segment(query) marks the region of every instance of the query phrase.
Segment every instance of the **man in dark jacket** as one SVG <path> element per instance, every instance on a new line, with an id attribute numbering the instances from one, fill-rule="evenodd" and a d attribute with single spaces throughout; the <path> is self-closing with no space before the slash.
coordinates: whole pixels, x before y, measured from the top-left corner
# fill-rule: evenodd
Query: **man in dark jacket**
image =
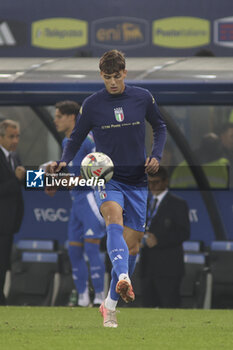
<path id="1" fill-rule="evenodd" d="M 25 178 L 25 168 L 19 165 L 19 161 L 15 153 L 19 140 L 19 124 L 11 120 L 5 120 L 0 123 L 0 305 L 5 305 L 5 298 L 3 290 L 6 272 L 10 265 L 10 257 L 14 233 L 18 232 L 20 227 L 23 216 L 23 201 L 20 182 Z"/>
<path id="2" fill-rule="evenodd" d="M 141 251 L 142 292 L 143 307 L 165 307 L 170 308 L 179 306 L 180 296 L 180 286 L 184 272 L 183 250 L 182 243 L 189 239 L 190 233 L 189 213 L 187 203 L 182 199 L 168 192 L 168 176 L 165 168 L 161 167 L 156 174 L 149 176 L 149 188 L 150 190 L 148 202 L 147 229 L 144 246 Z"/>

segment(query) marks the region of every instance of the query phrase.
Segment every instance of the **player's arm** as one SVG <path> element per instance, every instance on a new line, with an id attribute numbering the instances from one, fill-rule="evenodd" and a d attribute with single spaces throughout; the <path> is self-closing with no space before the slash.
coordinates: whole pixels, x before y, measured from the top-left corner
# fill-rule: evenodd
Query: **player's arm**
<path id="1" fill-rule="evenodd" d="M 160 111 L 157 105 L 153 96 L 148 92 L 148 97 L 147 95 L 148 101 L 146 119 L 151 124 L 153 131 L 153 144 L 152 151 L 150 157 L 148 157 L 145 164 L 147 173 L 151 173 L 153 174 L 157 172 L 159 168 L 159 163 L 162 157 L 162 154 L 163 150 L 166 140 L 166 126 L 164 122 Z"/>
<path id="2" fill-rule="evenodd" d="M 62 168 L 67 166 L 72 159 L 73 159 L 80 148 L 87 135 L 91 129 L 91 120 L 90 122 L 91 113 L 88 107 L 85 103 L 83 108 L 81 107 L 79 114 L 77 118 L 75 126 L 72 132 L 70 137 L 67 142 L 65 147 L 64 148 L 61 159 L 59 162 L 55 162 L 51 164 L 51 172 L 57 172 L 61 171 Z"/>

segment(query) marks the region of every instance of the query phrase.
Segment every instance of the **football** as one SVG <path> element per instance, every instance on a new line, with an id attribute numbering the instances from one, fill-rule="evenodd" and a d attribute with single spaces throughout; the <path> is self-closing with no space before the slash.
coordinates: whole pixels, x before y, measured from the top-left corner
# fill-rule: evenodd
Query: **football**
<path id="1" fill-rule="evenodd" d="M 112 178 L 114 170 L 114 165 L 110 157 L 103 153 L 99 152 L 92 152 L 94 153 L 90 153 L 85 156 L 81 163 L 81 168 L 80 172 L 82 177 L 87 180 L 92 178 L 94 177 L 100 179 L 104 179 L 105 183 L 109 181 Z"/>

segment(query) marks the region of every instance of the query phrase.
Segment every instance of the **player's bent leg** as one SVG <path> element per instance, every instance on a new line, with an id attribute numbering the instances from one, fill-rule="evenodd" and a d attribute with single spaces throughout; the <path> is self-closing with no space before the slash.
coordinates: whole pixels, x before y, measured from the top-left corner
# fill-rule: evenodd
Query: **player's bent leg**
<path id="1" fill-rule="evenodd" d="M 123 228 L 123 210 L 120 204 L 112 200 L 110 201 L 106 201 L 103 203 L 102 204 L 100 208 L 101 214 L 103 215 L 106 225 L 106 227 L 111 224 L 118 224 L 122 226 Z"/>
<path id="2" fill-rule="evenodd" d="M 113 268 L 116 273 L 118 277 L 123 274 L 128 276 L 128 257 L 129 253 L 128 248 L 123 236 L 123 220 L 122 213 L 123 211 L 121 206 L 117 202 L 111 201 L 107 201 L 102 204 L 100 209 L 103 216 L 105 220 L 107 228 L 107 248 L 108 254 L 113 266 Z"/>
<path id="3" fill-rule="evenodd" d="M 136 264 L 137 257 L 140 249 L 141 240 L 142 240 L 144 233 L 144 232 L 134 230 L 126 226 L 124 226 L 124 237 L 129 249 L 129 276 L 132 276 L 133 273 L 135 268 Z"/>
<path id="4" fill-rule="evenodd" d="M 105 220 L 107 227 L 107 250 L 111 261 L 113 266 L 113 269 L 119 281 L 118 287 L 117 289 L 115 285 L 116 281 L 112 279 L 110 287 L 110 294 L 107 299 L 111 298 L 111 303 L 114 303 L 114 299 L 110 296 L 114 294 L 112 289 L 114 288 L 116 293 L 120 294 L 124 301 L 129 302 L 128 297 L 126 298 L 124 296 L 130 294 L 132 300 L 132 294 L 130 291 L 132 288 L 128 273 L 128 260 L 129 252 L 128 247 L 123 236 L 123 210 L 121 206 L 116 202 L 112 201 L 106 201 L 101 206 L 101 212 Z M 126 292 L 126 288 L 130 292 L 128 293 Z M 108 299 L 107 302 L 108 305 Z"/>
<path id="5" fill-rule="evenodd" d="M 136 256 L 138 253 L 140 248 L 140 244 L 144 234 L 144 232 L 138 231 L 126 226 L 124 226 L 124 238 L 127 244 L 129 250 L 129 254 L 133 256 Z"/>
<path id="6" fill-rule="evenodd" d="M 95 293 L 95 295 L 93 303 L 95 305 L 100 305 L 103 301 L 105 296 L 104 293 L 104 281 L 105 267 L 103 259 L 101 257 L 99 248 L 100 240 L 100 239 L 87 238 L 84 240 L 85 244 L 85 252 L 88 258 L 90 266 L 90 272 L 91 278 Z"/>
<path id="7" fill-rule="evenodd" d="M 140 248 L 141 241 L 144 235 L 144 232 L 134 230 L 126 226 L 124 226 L 124 237 L 128 246 L 129 250 L 129 276 L 132 276 L 133 273 L 136 265 L 137 258 Z"/>
<path id="8" fill-rule="evenodd" d="M 136 255 L 129 255 L 129 274 L 130 278 L 132 276 L 135 269 L 137 259 L 138 255 L 138 254 Z"/>

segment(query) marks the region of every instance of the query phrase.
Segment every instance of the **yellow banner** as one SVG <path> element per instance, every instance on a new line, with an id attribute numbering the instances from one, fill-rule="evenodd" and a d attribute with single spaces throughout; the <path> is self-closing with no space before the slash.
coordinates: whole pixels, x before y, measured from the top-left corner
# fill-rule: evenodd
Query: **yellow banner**
<path id="1" fill-rule="evenodd" d="M 153 31 L 152 36 L 153 44 L 156 45 L 171 48 L 188 48 L 200 46 L 205 45 L 210 43 L 210 22 L 204 19 L 192 17 L 172 17 L 153 21 Z"/>
<path id="2" fill-rule="evenodd" d="M 32 23 L 32 45 L 35 46 L 48 49 L 70 49 L 86 45 L 88 41 L 88 23 L 85 21 L 75 19 L 67 18 L 54 18 L 50 19 L 46 19 L 38 21 Z"/>

